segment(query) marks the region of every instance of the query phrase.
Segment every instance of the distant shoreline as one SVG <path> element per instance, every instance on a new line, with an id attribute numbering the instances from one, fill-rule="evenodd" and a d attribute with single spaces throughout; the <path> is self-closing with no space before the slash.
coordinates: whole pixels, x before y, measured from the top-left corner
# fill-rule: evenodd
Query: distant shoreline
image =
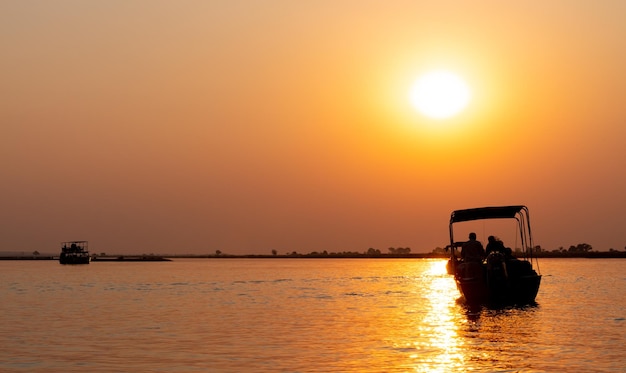
<path id="1" fill-rule="evenodd" d="M 434 253 L 388 254 L 372 255 L 353 253 L 331 253 L 329 254 L 299 254 L 277 255 L 258 255 L 254 254 L 238 255 L 221 254 L 217 255 L 213 254 L 202 254 L 196 255 L 192 254 L 176 255 L 116 255 L 96 256 L 92 257 L 92 261 L 99 262 L 153 262 L 170 261 L 173 259 L 449 259 L 449 254 Z M 616 259 L 626 258 L 626 251 L 613 251 L 611 252 L 564 253 L 560 253 L 546 252 L 537 254 L 533 257 L 542 258 L 557 258 Z M 58 256 L 42 255 L 10 255 L 4 256 L 0 255 L 0 260 L 58 260 Z"/>
<path id="2" fill-rule="evenodd" d="M 364 254 L 330 254 L 326 255 L 320 254 L 259 255 L 230 255 L 226 254 L 214 255 L 166 255 L 167 258 L 186 258 L 191 259 L 195 258 L 202 259 L 220 259 L 237 258 L 266 259 L 276 258 L 291 259 L 296 258 L 301 259 L 318 258 L 339 259 L 345 258 L 350 259 L 360 258 L 367 259 L 447 259 L 451 256 L 448 254 L 424 253 L 417 253 L 413 254 L 404 254 L 400 255 L 392 254 L 370 255 Z M 589 259 L 598 258 L 626 258 L 626 251 L 620 252 L 600 252 L 578 253 L 542 253 L 532 256 L 538 258 L 585 258 Z"/>

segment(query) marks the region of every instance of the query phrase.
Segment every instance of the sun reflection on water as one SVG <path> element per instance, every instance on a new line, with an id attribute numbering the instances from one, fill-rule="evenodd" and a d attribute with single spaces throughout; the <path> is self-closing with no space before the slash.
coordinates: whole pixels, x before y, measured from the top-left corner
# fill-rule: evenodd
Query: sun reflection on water
<path id="1" fill-rule="evenodd" d="M 447 372 L 460 370 L 463 366 L 464 356 L 462 348 L 462 340 L 459 335 L 459 308 L 455 301 L 458 296 L 456 286 L 452 278 L 446 274 L 446 261 L 433 261 L 430 268 L 425 274 L 428 278 L 428 286 L 421 290 L 424 294 L 426 314 L 420 323 L 420 337 L 415 343 L 417 349 L 430 351 L 425 356 L 417 352 L 410 357 L 417 360 L 413 371 L 420 372 Z"/>

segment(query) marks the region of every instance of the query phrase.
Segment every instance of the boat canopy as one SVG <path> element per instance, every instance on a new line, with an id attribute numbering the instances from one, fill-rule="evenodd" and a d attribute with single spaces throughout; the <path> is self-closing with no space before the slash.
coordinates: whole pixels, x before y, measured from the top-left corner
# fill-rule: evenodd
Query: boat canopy
<path id="1" fill-rule="evenodd" d="M 523 205 L 516 205 L 512 206 L 508 206 L 486 207 L 466 209 L 453 211 L 450 220 L 450 224 L 461 222 L 485 219 L 499 219 L 516 218 L 517 215 L 523 211 L 527 211 L 527 207 Z"/>

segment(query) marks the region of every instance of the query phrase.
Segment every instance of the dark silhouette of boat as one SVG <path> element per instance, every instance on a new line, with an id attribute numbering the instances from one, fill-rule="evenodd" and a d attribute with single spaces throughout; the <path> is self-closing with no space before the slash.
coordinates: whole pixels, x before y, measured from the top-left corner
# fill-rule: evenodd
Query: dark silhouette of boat
<path id="1" fill-rule="evenodd" d="M 540 286 L 541 276 L 533 268 L 532 264 L 534 259 L 538 269 L 537 259 L 533 257 L 533 247 L 528 207 L 522 205 L 508 206 L 484 207 L 452 211 L 449 224 L 450 238 L 450 245 L 446 248 L 450 249 L 451 257 L 448 263 L 448 273 L 454 275 L 457 287 L 467 304 L 513 304 L 522 305 L 534 303 Z M 456 251 L 466 243 L 456 242 L 454 238 L 454 225 L 458 223 L 485 219 L 514 219 L 517 223 L 517 229 L 521 243 L 522 253 L 521 258 L 513 257 L 511 249 L 502 246 L 501 250 L 497 250 L 487 253 L 479 260 L 465 260 L 457 258 Z"/>
<path id="2" fill-rule="evenodd" d="M 88 249 L 88 241 L 70 241 L 66 242 L 61 242 L 62 247 L 59 259 L 60 264 L 89 264 L 90 260 Z"/>

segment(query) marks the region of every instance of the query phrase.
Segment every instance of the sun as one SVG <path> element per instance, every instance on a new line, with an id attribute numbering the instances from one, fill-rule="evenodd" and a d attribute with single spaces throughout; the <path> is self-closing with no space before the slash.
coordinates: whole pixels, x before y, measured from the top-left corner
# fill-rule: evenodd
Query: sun
<path id="1" fill-rule="evenodd" d="M 419 112 L 428 117 L 434 119 L 446 119 L 454 116 L 466 108 L 470 101 L 471 97 L 471 92 L 469 87 L 462 78 L 455 74 L 444 70 L 435 70 L 425 74 L 415 81 L 410 90 L 409 95 L 410 102 Z"/>

